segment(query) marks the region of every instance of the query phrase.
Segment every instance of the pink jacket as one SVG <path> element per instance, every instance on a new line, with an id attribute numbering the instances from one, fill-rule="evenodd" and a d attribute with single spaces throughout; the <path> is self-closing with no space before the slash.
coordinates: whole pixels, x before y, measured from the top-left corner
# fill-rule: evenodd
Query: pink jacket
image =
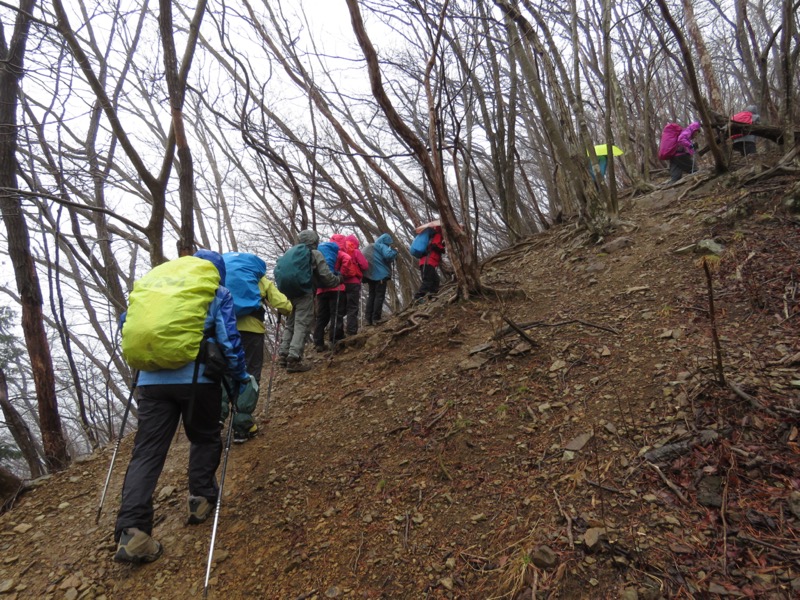
<path id="1" fill-rule="evenodd" d="M 677 142 L 678 146 L 678 150 L 677 154 L 684 154 L 693 155 L 695 152 L 692 140 L 695 134 L 700 130 L 701 126 L 700 122 L 694 122 L 689 125 L 679 134 Z"/>
<path id="2" fill-rule="evenodd" d="M 362 253 L 359 248 L 359 242 L 355 235 L 349 235 L 345 237 L 345 251 L 355 263 L 361 272 L 360 276 L 345 278 L 344 284 L 361 283 L 363 277 L 363 273 L 369 268 L 368 262 Z"/>

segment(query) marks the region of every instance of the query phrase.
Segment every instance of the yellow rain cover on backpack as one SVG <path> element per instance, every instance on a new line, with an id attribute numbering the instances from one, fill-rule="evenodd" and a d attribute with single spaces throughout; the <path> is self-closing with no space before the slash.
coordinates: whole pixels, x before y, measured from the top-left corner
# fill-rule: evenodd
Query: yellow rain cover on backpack
<path id="1" fill-rule="evenodd" d="M 121 347 L 123 356 L 130 366 L 137 370 L 152 371 L 162 369 L 176 369 L 196 359 L 203 337 L 203 330 L 208 308 L 220 283 L 220 277 L 217 269 L 211 261 L 191 256 L 186 256 L 159 265 L 135 282 L 130 296 L 126 319 L 123 326 Z"/>

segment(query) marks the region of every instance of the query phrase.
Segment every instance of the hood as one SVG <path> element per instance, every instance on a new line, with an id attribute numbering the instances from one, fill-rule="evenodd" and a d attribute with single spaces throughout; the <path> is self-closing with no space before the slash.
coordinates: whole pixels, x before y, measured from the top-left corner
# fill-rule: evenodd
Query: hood
<path id="1" fill-rule="evenodd" d="M 756 105 L 749 105 L 744 108 L 744 111 L 749 112 L 756 114 L 758 111 L 758 109 Z"/>
<path id="2" fill-rule="evenodd" d="M 319 242 L 319 235 L 315 231 L 311 230 L 304 230 L 298 233 L 298 243 L 302 243 L 308 246 L 312 249 L 316 249 Z"/>
<path id="3" fill-rule="evenodd" d="M 339 247 L 343 249 L 345 247 L 345 243 L 346 239 L 344 235 L 340 234 L 335 234 L 331 236 L 330 241 L 336 243 Z"/>
<path id="4" fill-rule="evenodd" d="M 690 130 L 690 135 L 694 135 L 696 132 L 700 130 L 701 126 L 700 122 L 693 122 L 686 128 Z"/>
<path id="5" fill-rule="evenodd" d="M 218 253 L 207 249 L 200 249 L 193 255 L 198 258 L 210 261 L 218 270 L 220 277 L 220 285 L 225 285 L 226 271 L 225 263 L 222 256 Z"/>
<path id="6" fill-rule="evenodd" d="M 393 243 L 393 239 L 388 233 L 384 233 L 377 238 L 375 243 L 379 243 L 384 244 L 390 247 Z"/>
<path id="7" fill-rule="evenodd" d="M 352 235 L 347 235 L 345 238 L 348 245 L 353 247 L 356 249 L 360 248 L 359 247 L 359 243 L 358 238 L 354 235 L 350 234 Z"/>

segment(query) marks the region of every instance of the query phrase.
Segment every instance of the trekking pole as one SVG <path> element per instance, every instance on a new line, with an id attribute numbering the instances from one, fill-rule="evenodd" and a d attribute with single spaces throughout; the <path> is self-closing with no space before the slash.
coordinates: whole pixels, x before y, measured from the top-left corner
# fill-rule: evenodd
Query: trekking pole
<path id="1" fill-rule="evenodd" d="M 228 395 L 230 408 L 229 417 L 229 423 L 226 435 L 226 442 L 224 448 L 224 453 L 217 500 L 216 504 L 206 571 L 204 585 L 203 598 L 207 598 L 208 592 L 209 582 L 220 512 L 220 508 L 223 496 L 223 490 L 227 467 L 228 457 L 233 437 L 233 423 L 237 410 L 238 386 L 237 387 L 237 396 L 233 395 L 231 388 L 226 377 L 223 376 L 222 382 Z"/>
<path id="2" fill-rule="evenodd" d="M 266 415 L 270 403 L 271 393 L 276 361 L 278 354 L 280 326 L 281 326 L 281 315 L 279 314 L 277 318 L 277 322 L 275 326 L 275 341 L 272 353 L 272 357 L 266 400 L 262 412 Z"/>
<path id="3" fill-rule="evenodd" d="M 134 393 L 137 386 L 139 372 L 137 370 L 134 374 L 132 385 L 121 423 L 118 437 L 108 470 L 96 515 L 95 524 L 99 523 L 99 520 L 101 515 L 115 462 L 121 443 L 128 416 L 130 411 Z"/>

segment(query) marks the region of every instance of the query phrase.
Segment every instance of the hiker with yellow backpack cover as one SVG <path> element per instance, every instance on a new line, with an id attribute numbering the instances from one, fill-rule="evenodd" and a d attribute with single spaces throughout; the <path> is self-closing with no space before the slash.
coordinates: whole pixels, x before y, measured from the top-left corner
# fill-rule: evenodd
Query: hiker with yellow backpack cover
<path id="1" fill-rule="evenodd" d="M 211 515 L 218 499 L 219 488 L 215 474 L 221 460 L 222 448 L 220 415 L 221 405 L 221 378 L 225 374 L 239 384 L 240 393 L 255 386 L 247 372 L 231 294 L 225 286 L 225 265 L 219 253 L 201 249 L 192 257 L 182 257 L 156 267 L 134 284 L 122 330 L 122 353 L 129 365 L 139 371 L 137 386 L 138 424 L 132 455 L 124 480 L 121 504 L 115 525 L 116 561 L 133 563 L 152 562 L 161 555 L 163 546 L 152 537 L 154 515 L 153 495 L 172 440 L 181 418 L 190 444 L 188 472 L 188 524 L 200 524 Z"/>

